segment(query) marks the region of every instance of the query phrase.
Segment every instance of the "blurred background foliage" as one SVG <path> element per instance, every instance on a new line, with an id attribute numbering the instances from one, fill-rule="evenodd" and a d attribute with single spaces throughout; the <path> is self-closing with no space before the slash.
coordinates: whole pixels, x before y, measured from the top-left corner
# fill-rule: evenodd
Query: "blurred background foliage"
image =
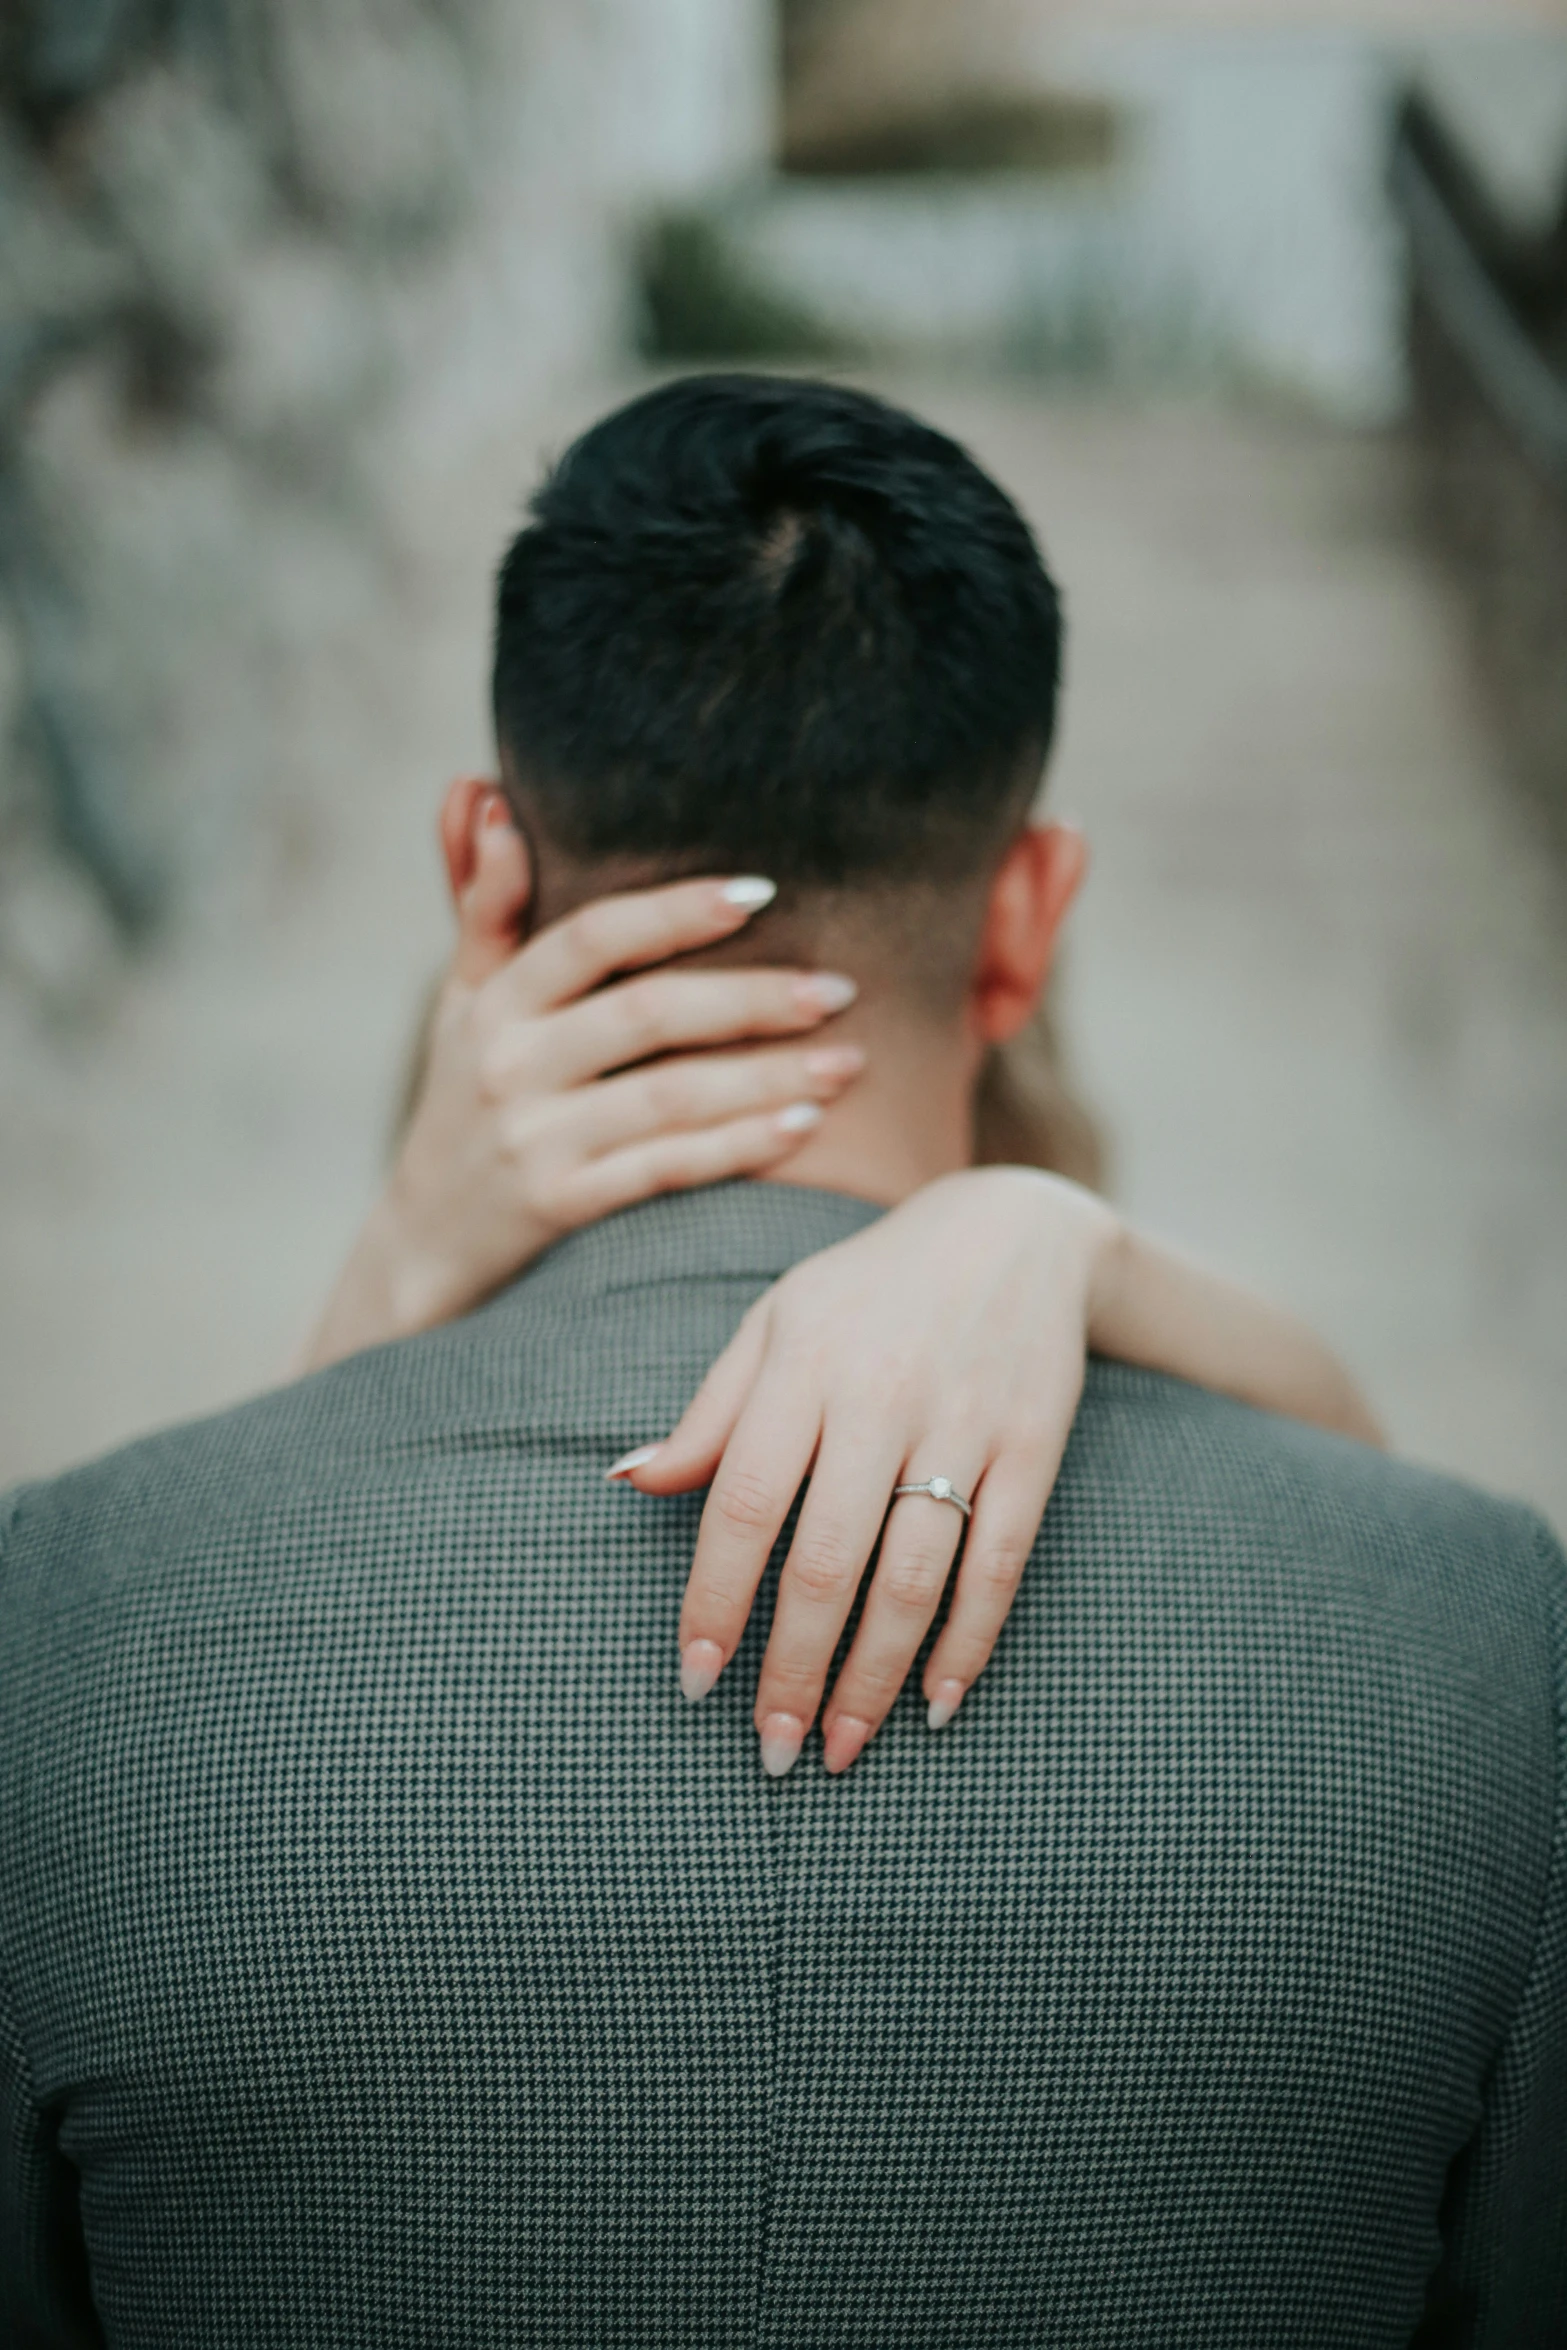
<path id="1" fill-rule="evenodd" d="M 76 957 L 94 964 L 102 915 L 125 942 L 176 918 L 225 866 L 276 868 L 308 850 L 311 814 L 278 771 L 276 714 L 297 648 L 363 618 L 387 584 L 389 476 L 420 456 L 405 400 L 412 382 L 427 422 L 445 395 L 452 427 L 607 356 L 626 336 L 635 202 L 719 179 L 755 144 L 729 62 L 749 28 L 713 5 L 682 28 L 627 7 L 506 6 L 503 0 L 15 0 L 0 31 L 0 588 L 0 967 L 48 998 L 71 995 Z M 643 104 L 649 57 L 671 96 L 662 110 Z"/>
<path id="2" fill-rule="evenodd" d="M 266 788 L 267 682 L 278 635 L 300 625 L 299 591 L 355 562 L 368 487 L 354 465 L 364 419 L 385 395 L 394 356 L 389 297 L 394 277 L 454 235 L 473 201 L 468 144 L 478 61 L 465 15 L 418 4 L 265 5 L 265 0 L 31 0 L 5 17 L 0 135 L 0 552 L 6 585 L 7 785 L 0 821 L 14 898 L 43 835 L 88 875 L 121 931 L 134 936 L 166 914 L 218 844 L 199 836 Z M 197 794 L 179 769 L 194 755 L 209 783 Z"/>

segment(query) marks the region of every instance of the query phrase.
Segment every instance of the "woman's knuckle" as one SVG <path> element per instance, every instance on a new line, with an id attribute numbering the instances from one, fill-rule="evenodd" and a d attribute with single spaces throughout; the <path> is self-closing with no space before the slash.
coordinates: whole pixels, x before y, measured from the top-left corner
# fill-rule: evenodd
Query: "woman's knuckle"
<path id="1" fill-rule="evenodd" d="M 1018 1539 L 1002 1539 L 988 1545 L 977 1563 L 977 1571 L 982 1587 L 992 1595 L 1009 1598 L 1016 1593 L 1031 1555 L 1031 1547 Z"/>
<path id="2" fill-rule="evenodd" d="M 638 1052 L 649 1051 L 663 1040 L 667 1025 L 663 1007 L 662 993 L 654 980 L 638 980 L 628 984 L 618 993 L 624 1033 Z"/>
<path id="3" fill-rule="evenodd" d="M 933 1549 L 917 1549 L 902 1553 L 887 1564 L 882 1576 L 883 1594 L 890 1603 L 903 1610 L 922 1610 L 928 1607 L 945 1580 L 947 1561 Z"/>
<path id="4" fill-rule="evenodd" d="M 905 1662 L 889 1657 L 874 1656 L 863 1659 L 856 1668 L 852 1703 L 844 1703 L 843 1709 L 863 1716 L 883 1713 L 901 1688 L 907 1669 Z"/>
<path id="5" fill-rule="evenodd" d="M 755 1532 L 768 1524 L 773 1513 L 773 1497 L 767 1481 L 754 1471 L 737 1470 L 721 1477 L 713 1493 L 713 1505 L 720 1517 L 733 1529 L 742 1533 Z"/>
<path id="6" fill-rule="evenodd" d="M 607 900 L 592 902 L 574 917 L 571 945 L 581 960 L 596 967 L 616 951 L 620 935 L 620 910 Z"/>
<path id="7" fill-rule="evenodd" d="M 738 1604 L 735 1594 L 718 1582 L 704 1578 L 689 1585 L 684 1600 L 679 1629 L 679 1643 L 683 1647 L 696 1637 L 715 1639 L 728 1651 L 730 1632 L 736 1623 Z"/>
<path id="8" fill-rule="evenodd" d="M 845 1534 L 835 1526 L 821 1526 L 804 1533 L 797 1542 L 791 1569 L 794 1579 L 808 1595 L 823 1599 L 837 1597 L 853 1577 L 854 1563 L 851 1546 Z"/>
<path id="9" fill-rule="evenodd" d="M 836 1599 L 841 1592 L 845 1578 L 840 1561 L 813 1550 L 808 1550 L 796 1558 L 792 1571 L 793 1579 L 801 1591 L 810 1599 L 824 1601 Z"/>
<path id="10" fill-rule="evenodd" d="M 648 1113 L 659 1126 L 678 1124 L 691 1113 L 693 1085 L 690 1072 L 672 1068 L 651 1072 L 645 1080 Z"/>

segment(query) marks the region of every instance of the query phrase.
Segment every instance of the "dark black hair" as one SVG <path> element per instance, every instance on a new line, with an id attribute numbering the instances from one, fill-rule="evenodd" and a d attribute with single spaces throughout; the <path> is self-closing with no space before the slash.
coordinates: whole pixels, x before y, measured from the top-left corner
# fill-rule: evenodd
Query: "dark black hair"
<path id="1" fill-rule="evenodd" d="M 860 391 L 794 379 L 715 375 L 682 379 L 638 398 L 583 434 L 544 483 L 498 574 L 493 690 L 497 731 L 519 811 L 575 858 L 650 858 L 687 871 L 755 869 L 800 886 L 975 868 L 1024 814 L 1052 734 L 1062 632 L 1057 594 L 1026 523 L 1008 498 L 955 441 Z"/>

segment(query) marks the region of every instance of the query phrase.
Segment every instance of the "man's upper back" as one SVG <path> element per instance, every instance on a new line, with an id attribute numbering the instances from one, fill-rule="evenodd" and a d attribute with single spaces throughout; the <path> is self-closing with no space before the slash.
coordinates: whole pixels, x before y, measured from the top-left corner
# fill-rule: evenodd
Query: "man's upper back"
<path id="1" fill-rule="evenodd" d="M 604 1484 L 607 1461 L 670 1425 L 750 1297 L 788 1262 L 853 1230 L 870 1212 L 826 1195 L 746 1185 L 642 1208 L 569 1242 L 482 1314 L 14 1497 L 0 1535 L 0 2289 L 14 2338 L 144 2345 L 772 2344 L 1375 2345 L 1421 2340 L 1544 2345 L 1567 2332 L 1567 1868 L 1562 1811 L 1563 1564 L 1526 1515 L 1168 1381 L 1097 1367 L 1031 1570 L 994 1663 L 953 1727 L 933 1738 L 911 1689 L 860 1766 L 829 1782 L 813 1753 L 782 1783 L 761 1775 L 749 1713 L 769 1593 L 732 1668 L 700 1708 L 678 1697 L 674 1629 L 701 1498 L 661 1503 Z"/>

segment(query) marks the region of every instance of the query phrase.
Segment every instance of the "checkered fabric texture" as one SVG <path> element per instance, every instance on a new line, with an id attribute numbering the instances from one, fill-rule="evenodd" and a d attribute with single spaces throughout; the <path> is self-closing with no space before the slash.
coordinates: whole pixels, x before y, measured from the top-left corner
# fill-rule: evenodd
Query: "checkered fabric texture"
<path id="1" fill-rule="evenodd" d="M 1539 2350 L 1567 2341 L 1567 1875 L 1562 1792 L 1563 1558 L 1527 1513 L 1166 1380 L 1097 1366 L 1034 1560 L 993 1665 L 950 1729 L 932 1736 L 912 1684 L 864 1762 L 834 1783 L 813 1743 L 791 1778 L 764 1779 L 749 1716 L 768 1605 L 709 1701 L 679 1699 L 674 1630 L 701 1497 L 662 1503 L 604 1483 L 607 1462 L 668 1428 L 747 1303 L 789 1263 L 858 1229 L 872 1211 L 828 1194 L 742 1184 L 645 1206 L 568 1242 L 483 1312 L 11 1497 L 0 1555 L 0 2289 L 6 2342 L 146 2350 L 516 2350 L 516 2345 L 1236 2350 L 1454 2343 Z"/>

